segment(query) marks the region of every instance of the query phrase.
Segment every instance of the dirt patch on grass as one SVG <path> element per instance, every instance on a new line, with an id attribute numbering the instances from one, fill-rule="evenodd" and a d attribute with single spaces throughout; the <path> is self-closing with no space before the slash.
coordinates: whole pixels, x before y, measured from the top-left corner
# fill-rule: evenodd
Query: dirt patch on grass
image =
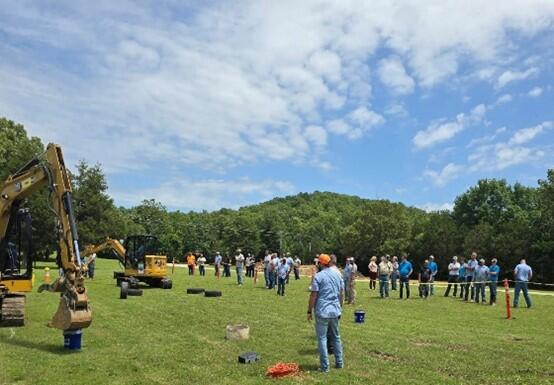
<path id="1" fill-rule="evenodd" d="M 417 347 L 434 347 L 438 345 L 428 340 L 419 340 L 412 342 L 412 344 Z"/>
<path id="2" fill-rule="evenodd" d="M 380 351 L 374 350 L 369 352 L 369 355 L 376 358 L 387 361 L 393 362 L 400 361 L 400 358 L 392 354 Z"/>
<path id="3" fill-rule="evenodd" d="M 459 344 L 450 344 L 447 346 L 447 350 L 451 351 L 460 352 L 467 352 L 468 350 L 466 346 Z"/>
<path id="4" fill-rule="evenodd" d="M 523 342 L 528 340 L 528 339 L 523 337 L 512 335 L 510 335 L 506 338 L 510 341 L 519 342 Z"/>

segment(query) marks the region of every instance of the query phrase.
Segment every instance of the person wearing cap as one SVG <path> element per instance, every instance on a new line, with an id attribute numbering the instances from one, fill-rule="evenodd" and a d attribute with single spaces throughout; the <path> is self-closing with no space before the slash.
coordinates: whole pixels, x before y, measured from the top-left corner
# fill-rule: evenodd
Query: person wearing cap
<path id="1" fill-rule="evenodd" d="M 435 278 L 438 272 L 438 266 L 433 255 L 430 255 L 429 260 L 429 268 L 432 272 L 429 283 L 429 289 L 430 289 L 429 293 L 431 296 L 434 295 L 435 291 L 435 285 L 434 287 Z"/>
<path id="2" fill-rule="evenodd" d="M 500 268 L 497 263 L 497 259 L 493 258 L 489 267 L 489 272 L 488 276 L 490 297 L 490 306 L 496 306 L 497 290 L 497 283 L 499 276 L 500 272 Z"/>
<path id="3" fill-rule="evenodd" d="M 371 290 L 375 290 L 376 288 L 376 282 L 378 274 L 378 264 L 376 263 L 377 259 L 377 257 L 376 256 L 372 256 L 368 265 L 369 273 L 368 271 L 369 277 L 369 289 Z"/>
<path id="4" fill-rule="evenodd" d="M 528 283 L 532 277 L 533 273 L 531 267 L 526 264 L 526 259 L 521 259 L 520 264 L 517 265 L 514 270 L 515 284 L 515 288 L 513 305 L 514 309 L 518 307 L 520 291 L 523 291 L 524 298 L 526 302 L 528 308 L 530 308 L 532 304 L 528 292 Z"/>
<path id="5" fill-rule="evenodd" d="M 277 268 L 278 284 L 277 295 L 285 296 L 285 284 L 290 271 L 290 267 L 288 263 L 286 258 L 282 258 L 282 259 Z"/>
<path id="6" fill-rule="evenodd" d="M 350 279 L 348 283 L 349 285 L 350 296 L 349 299 L 348 304 L 353 304 L 355 303 L 356 293 L 355 285 L 356 279 L 356 275 L 358 271 L 358 268 L 353 257 L 349 257 L 351 268 Z"/>
<path id="7" fill-rule="evenodd" d="M 425 260 L 423 266 L 420 271 L 419 276 L 419 294 L 421 298 L 427 299 L 429 296 L 429 284 L 431 279 L 432 273 L 431 269 L 429 267 L 429 260 Z"/>
<path id="8" fill-rule="evenodd" d="M 197 260 L 199 268 L 199 272 L 200 276 L 205 276 L 205 269 L 206 259 L 202 253 L 200 253 L 198 260 Z"/>
<path id="9" fill-rule="evenodd" d="M 485 294 L 485 287 L 488 275 L 489 275 L 489 270 L 485 263 L 485 259 L 481 258 L 478 263 L 478 266 L 475 268 L 474 273 L 475 295 L 475 302 L 478 303 L 480 302 L 480 298 L 482 303 L 486 303 Z"/>
<path id="10" fill-rule="evenodd" d="M 216 277 L 220 277 L 221 273 L 222 256 L 221 256 L 219 251 L 217 251 L 215 256 L 214 261 L 215 273 L 214 273 Z"/>
<path id="11" fill-rule="evenodd" d="M 315 317 L 315 328 L 318 344 L 320 363 L 320 371 L 325 372 L 329 372 L 329 362 L 327 345 L 328 333 L 329 332 L 333 352 L 335 359 L 335 367 L 340 368 L 344 367 L 342 342 L 340 336 L 339 321 L 342 311 L 344 296 L 344 283 L 337 269 L 331 268 L 331 257 L 326 254 L 321 254 L 318 259 L 321 271 L 316 274 L 312 283 L 307 312 L 307 319 L 311 322 L 313 314 Z"/>
<path id="12" fill-rule="evenodd" d="M 379 285 L 380 289 L 380 297 L 383 298 L 389 297 L 389 283 L 388 283 L 390 276 L 392 273 L 392 266 L 391 262 L 387 260 L 386 256 L 381 257 L 381 261 L 378 266 Z"/>
<path id="13" fill-rule="evenodd" d="M 269 288 L 270 284 L 269 271 L 269 266 L 272 258 L 271 257 L 271 252 L 270 254 L 268 250 L 266 250 L 265 255 L 263 260 L 264 274 L 265 284 L 266 288 Z"/>
<path id="14" fill-rule="evenodd" d="M 448 266 L 449 273 L 448 280 L 448 285 L 444 295 L 446 297 L 448 297 L 451 289 L 451 286 L 454 285 L 453 297 L 457 297 L 457 292 L 459 279 L 460 263 L 459 264 L 457 256 L 452 256 L 452 262 Z"/>
<path id="15" fill-rule="evenodd" d="M 397 282 L 399 277 L 399 273 L 398 271 L 399 267 L 398 258 L 397 256 L 393 256 L 392 259 L 392 265 L 391 284 L 391 290 L 397 290 Z"/>
<path id="16" fill-rule="evenodd" d="M 475 295 L 475 288 L 473 284 L 474 276 L 474 272 L 478 265 L 477 256 L 477 252 L 472 252 L 471 259 L 467 262 L 465 270 L 466 275 L 465 282 L 465 295 L 464 300 L 468 302 L 469 295 L 473 301 Z"/>
<path id="17" fill-rule="evenodd" d="M 241 249 L 237 249 L 237 253 L 235 257 L 235 261 L 237 277 L 237 284 L 238 286 L 242 286 L 243 282 L 243 271 L 245 260 L 245 258 L 241 251 Z"/>
<path id="18" fill-rule="evenodd" d="M 300 278 L 300 270 L 301 264 L 302 262 L 298 256 L 295 256 L 294 263 L 294 270 L 295 280 L 299 280 Z"/>
<path id="19" fill-rule="evenodd" d="M 402 299 L 403 295 L 404 287 L 406 290 L 406 299 L 409 299 L 410 295 L 409 279 L 413 271 L 412 263 L 407 260 L 407 255 L 403 255 L 401 259 L 401 263 L 399 265 L 400 287 L 399 298 Z"/>

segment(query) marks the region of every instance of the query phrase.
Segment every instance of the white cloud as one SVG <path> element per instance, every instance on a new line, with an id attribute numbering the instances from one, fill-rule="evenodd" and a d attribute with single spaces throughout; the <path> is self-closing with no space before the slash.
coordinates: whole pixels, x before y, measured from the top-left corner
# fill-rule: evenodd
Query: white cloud
<path id="1" fill-rule="evenodd" d="M 524 71 L 513 71 L 509 70 L 505 71 L 501 74 L 497 80 L 496 87 L 498 88 L 502 88 L 511 82 L 524 80 L 539 73 L 539 69 L 536 67 L 532 67 Z"/>
<path id="2" fill-rule="evenodd" d="M 384 59 L 379 62 L 378 71 L 381 82 L 388 87 L 391 88 L 394 93 L 402 95 L 412 93 L 415 86 L 415 82 L 407 73 L 400 59 L 396 57 L 389 57 L 391 58 Z"/>
<path id="3" fill-rule="evenodd" d="M 313 125 L 311 125 L 305 128 L 305 135 L 309 141 L 313 143 L 317 146 L 324 147 L 327 143 L 327 132 L 322 127 Z"/>
<path id="4" fill-rule="evenodd" d="M 553 122 L 547 121 L 533 127 L 524 128 L 516 131 L 508 141 L 482 145 L 477 147 L 468 157 L 468 169 L 473 172 L 492 171 L 499 171 L 516 165 L 525 164 L 537 161 L 543 158 L 546 153 L 540 146 L 533 146 L 525 145 L 534 139 L 536 136 L 553 127 Z"/>
<path id="5" fill-rule="evenodd" d="M 110 191 L 112 196 L 119 202 L 130 206 L 139 204 L 144 199 L 154 198 L 169 208 L 178 208 L 186 210 L 213 210 L 221 208 L 234 208 L 267 200 L 280 195 L 293 193 L 295 189 L 291 183 L 286 181 L 275 181 L 271 180 L 255 181 L 245 178 L 233 180 L 216 179 L 194 180 L 183 178 L 175 178 L 164 183 L 158 187 L 151 188 L 116 190 Z"/>
<path id="6" fill-rule="evenodd" d="M 496 100 L 495 105 L 496 106 L 508 103 L 512 101 L 513 99 L 512 95 L 510 94 L 503 94 Z"/>
<path id="7" fill-rule="evenodd" d="M 426 212 L 447 211 L 452 211 L 454 207 L 454 204 L 450 202 L 441 203 L 437 203 L 427 202 L 427 203 L 417 206 L 421 209 L 426 211 Z"/>
<path id="8" fill-rule="evenodd" d="M 542 95 L 543 91 L 544 90 L 540 87 L 535 87 L 528 92 L 528 96 L 533 97 L 538 97 Z"/>
<path id="9" fill-rule="evenodd" d="M 464 168 L 463 166 L 452 163 L 448 163 L 443 169 L 439 171 L 429 170 L 424 170 L 424 176 L 430 179 L 436 186 L 441 187 L 445 186 L 449 181 L 456 178 L 463 172 Z"/>
<path id="10" fill-rule="evenodd" d="M 509 144 L 513 144 L 518 145 L 526 143 L 534 139 L 538 135 L 544 131 L 553 127 L 553 122 L 549 121 L 547 121 L 535 126 L 521 129 L 515 132 L 509 141 Z"/>
<path id="11" fill-rule="evenodd" d="M 410 116 L 408 111 L 404 105 L 400 103 L 396 103 L 388 106 L 386 108 L 384 112 L 387 115 L 401 117 L 406 117 Z"/>
<path id="12" fill-rule="evenodd" d="M 439 120 L 432 123 L 426 129 L 417 132 L 412 141 L 417 149 L 426 148 L 448 140 L 452 138 L 460 132 L 470 126 L 481 123 L 485 115 L 487 109 L 484 104 L 479 104 L 471 110 L 469 114 L 459 113 L 454 121 Z"/>
<path id="13" fill-rule="evenodd" d="M 505 66 L 505 57 L 513 52 L 514 36 L 531 36 L 549 28 L 554 12 L 554 2 L 490 2 L 479 5 L 479 13 L 462 2 L 403 3 L 391 1 L 361 2 L 329 2 L 315 1 L 239 2 L 227 7 L 212 3 L 192 8 L 181 3 L 85 2 L 66 2 L 54 8 L 40 2 L 12 2 L 2 9 L 2 42 L 0 46 L 0 103 L 4 114 L 25 124 L 31 133 L 64 144 L 71 159 L 86 157 L 91 161 L 101 161 L 110 172 L 132 168 L 154 167 L 161 162 L 217 170 L 262 160 L 309 161 L 324 143 L 321 130 L 316 141 L 310 126 L 325 127 L 329 132 L 355 139 L 364 135 L 385 120 L 377 111 L 351 113 L 371 104 L 371 70 L 376 52 L 389 52 L 393 60 L 383 62 L 383 76 L 399 93 L 407 93 L 418 87 L 430 88 L 456 76 L 461 63 L 492 69 Z M 438 142 L 460 131 L 457 119 L 446 128 L 439 128 Z M 522 73 L 507 71 L 498 84 L 506 85 L 538 67 L 533 67 Z M 435 143 L 435 134 L 420 135 L 423 145 Z"/>

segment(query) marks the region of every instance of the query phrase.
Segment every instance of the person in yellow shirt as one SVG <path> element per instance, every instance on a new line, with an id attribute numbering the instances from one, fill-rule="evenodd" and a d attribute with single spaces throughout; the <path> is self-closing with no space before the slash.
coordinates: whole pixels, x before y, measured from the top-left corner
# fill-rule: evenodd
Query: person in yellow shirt
<path id="1" fill-rule="evenodd" d="M 196 258 L 192 252 L 189 252 L 186 258 L 187 264 L 189 271 L 189 275 L 194 275 L 196 263 Z"/>

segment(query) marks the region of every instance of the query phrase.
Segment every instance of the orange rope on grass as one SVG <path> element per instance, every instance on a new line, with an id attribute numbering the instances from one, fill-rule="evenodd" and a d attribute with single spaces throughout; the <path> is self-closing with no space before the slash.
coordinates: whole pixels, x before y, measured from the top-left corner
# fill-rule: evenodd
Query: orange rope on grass
<path id="1" fill-rule="evenodd" d="M 267 376 L 276 377 L 280 377 L 297 374 L 299 372 L 299 368 L 298 364 L 294 363 L 284 363 L 280 362 L 275 365 L 268 368 L 266 374 Z"/>

